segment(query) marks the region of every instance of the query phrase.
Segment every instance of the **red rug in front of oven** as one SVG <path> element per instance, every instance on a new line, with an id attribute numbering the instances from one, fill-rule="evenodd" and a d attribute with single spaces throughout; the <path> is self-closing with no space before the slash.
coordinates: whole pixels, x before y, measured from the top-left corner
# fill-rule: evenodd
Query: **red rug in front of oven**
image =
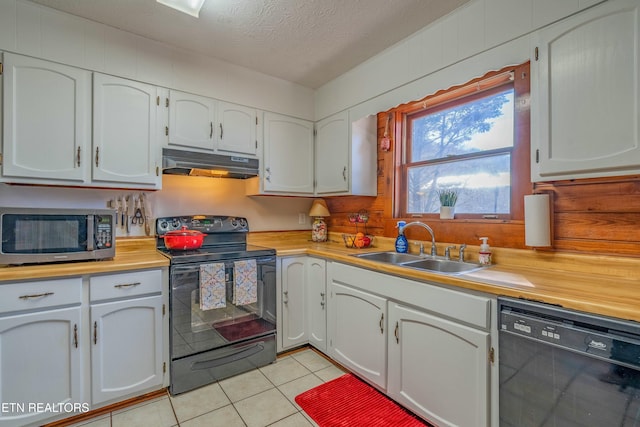
<path id="1" fill-rule="evenodd" d="M 237 322 L 228 321 L 213 325 L 214 329 L 225 339 L 230 342 L 238 341 L 238 340 L 260 335 L 270 331 L 276 330 L 273 324 L 261 318 L 254 319 Z"/>
<path id="2" fill-rule="evenodd" d="M 316 387 L 297 396 L 295 400 L 310 417 L 321 427 L 355 426 L 380 427 L 396 426 L 401 427 L 430 426 L 416 417 L 375 389 L 351 374 L 346 374 L 338 378 Z"/>

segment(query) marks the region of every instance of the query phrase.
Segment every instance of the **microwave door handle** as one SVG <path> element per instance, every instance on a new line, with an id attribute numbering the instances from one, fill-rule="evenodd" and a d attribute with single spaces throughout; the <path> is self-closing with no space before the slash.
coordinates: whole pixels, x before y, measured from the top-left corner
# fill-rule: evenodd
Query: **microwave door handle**
<path id="1" fill-rule="evenodd" d="M 95 216 L 93 214 L 89 214 L 88 216 L 87 214 L 87 251 L 91 251 L 95 250 L 94 233 Z"/>

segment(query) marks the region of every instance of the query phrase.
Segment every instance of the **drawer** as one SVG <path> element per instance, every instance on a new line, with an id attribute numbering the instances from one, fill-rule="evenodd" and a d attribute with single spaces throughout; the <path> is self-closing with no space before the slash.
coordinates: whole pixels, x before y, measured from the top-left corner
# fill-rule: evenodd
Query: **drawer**
<path id="1" fill-rule="evenodd" d="M 82 277 L 75 277 L 73 278 L 35 281 L 15 283 L 0 284 L 0 313 L 23 311 L 37 310 L 45 308 L 80 304 L 82 300 Z"/>
<path id="2" fill-rule="evenodd" d="M 90 286 L 90 302 L 105 300 L 127 298 L 142 295 L 162 293 L 162 275 L 161 270 L 145 270 L 122 273 L 97 276 L 91 276 L 89 280 Z"/>

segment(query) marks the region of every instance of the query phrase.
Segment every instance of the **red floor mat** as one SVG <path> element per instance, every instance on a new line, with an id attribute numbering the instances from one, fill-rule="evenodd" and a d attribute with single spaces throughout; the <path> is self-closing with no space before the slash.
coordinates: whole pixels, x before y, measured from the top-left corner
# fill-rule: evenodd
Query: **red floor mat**
<path id="1" fill-rule="evenodd" d="M 358 427 L 363 426 L 372 427 L 376 426 L 383 427 L 395 426 L 400 427 L 429 426 L 370 386 L 351 374 L 346 374 L 340 377 L 298 395 L 295 400 L 310 417 L 321 427 L 328 427 L 349 426 Z"/>

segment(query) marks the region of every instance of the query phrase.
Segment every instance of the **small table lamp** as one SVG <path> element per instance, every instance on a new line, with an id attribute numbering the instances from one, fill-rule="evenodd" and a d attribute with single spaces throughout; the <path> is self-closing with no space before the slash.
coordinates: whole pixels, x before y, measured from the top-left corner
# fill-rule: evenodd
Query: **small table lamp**
<path id="1" fill-rule="evenodd" d="M 312 241 L 317 242 L 322 242 L 327 241 L 328 236 L 326 223 L 324 222 L 323 217 L 331 216 L 325 201 L 322 199 L 315 199 L 312 204 L 311 208 L 309 212 L 309 216 L 315 218 L 312 227 Z"/>

